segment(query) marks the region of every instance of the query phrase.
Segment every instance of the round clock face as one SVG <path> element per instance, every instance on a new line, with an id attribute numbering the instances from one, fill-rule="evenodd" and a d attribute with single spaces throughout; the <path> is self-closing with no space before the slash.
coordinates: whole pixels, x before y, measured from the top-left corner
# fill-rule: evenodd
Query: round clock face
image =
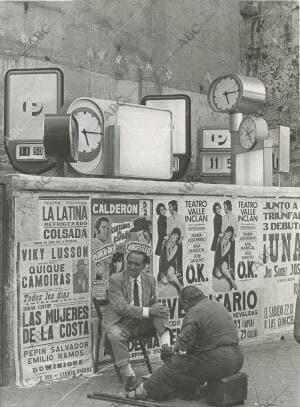
<path id="1" fill-rule="evenodd" d="M 242 148 L 249 150 L 249 149 L 253 148 L 256 143 L 257 139 L 257 130 L 255 122 L 251 117 L 246 117 L 241 123 L 238 132 L 239 142 Z"/>
<path id="2" fill-rule="evenodd" d="M 102 149 L 102 126 L 101 119 L 90 109 L 86 107 L 75 109 L 72 113 L 77 121 L 79 128 L 79 139 L 78 160 L 82 162 L 88 162 L 94 160 L 99 154 Z"/>
<path id="3" fill-rule="evenodd" d="M 241 95 L 241 87 L 238 81 L 235 77 L 231 76 L 227 76 L 218 79 L 213 83 L 209 91 L 209 100 L 211 105 L 214 110 L 221 112 L 228 112 L 234 108 Z"/>
<path id="4" fill-rule="evenodd" d="M 79 99 L 70 105 L 69 109 L 76 121 L 77 121 L 79 138 L 78 143 L 78 162 L 70 164 L 77 172 L 84 174 L 97 174 L 97 169 L 101 163 L 103 158 L 103 144 L 104 122 L 103 114 L 98 106 L 88 99 Z"/>

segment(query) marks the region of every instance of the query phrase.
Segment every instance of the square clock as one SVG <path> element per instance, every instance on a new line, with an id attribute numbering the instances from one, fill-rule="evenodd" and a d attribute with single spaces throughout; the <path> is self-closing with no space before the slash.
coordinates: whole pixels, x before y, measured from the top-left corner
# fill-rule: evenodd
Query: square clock
<path id="1" fill-rule="evenodd" d="M 61 70 L 57 68 L 46 68 L 44 69 L 12 69 L 6 72 L 5 76 L 4 135 L 5 146 L 7 154 L 12 164 L 15 169 L 24 173 L 34 174 L 38 174 L 48 170 L 54 166 L 55 162 L 47 158 L 45 154 L 44 141 L 44 120 L 45 114 L 57 114 L 63 103 L 63 74 Z"/>

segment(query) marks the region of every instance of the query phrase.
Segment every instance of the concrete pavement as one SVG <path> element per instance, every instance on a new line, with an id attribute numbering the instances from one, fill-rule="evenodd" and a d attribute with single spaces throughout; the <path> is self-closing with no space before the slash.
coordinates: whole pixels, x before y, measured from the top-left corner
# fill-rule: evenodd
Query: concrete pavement
<path id="1" fill-rule="evenodd" d="M 248 346 L 244 348 L 245 354 L 245 363 L 242 370 L 248 374 L 248 398 L 243 407 L 300 407 L 300 345 L 293 340 L 292 336 L 288 336 L 286 340 L 265 344 Z M 0 407 L 115 407 L 116 405 L 107 401 L 87 399 L 87 394 L 97 391 L 110 392 L 124 396 L 123 385 L 119 383 L 115 375 L 114 368 L 110 366 L 100 370 L 96 376 L 88 378 L 80 377 L 66 381 L 48 384 L 41 383 L 32 388 L 21 389 L 14 386 L 0 388 Z M 196 407 L 203 407 L 207 406 L 205 399 L 193 402 L 176 399 L 165 402 L 170 406 L 179 407 L 183 406 Z M 134 367 L 137 375 L 141 376 L 147 373 L 147 368 L 142 363 Z M 152 362 L 155 369 L 160 363 L 157 359 Z"/>

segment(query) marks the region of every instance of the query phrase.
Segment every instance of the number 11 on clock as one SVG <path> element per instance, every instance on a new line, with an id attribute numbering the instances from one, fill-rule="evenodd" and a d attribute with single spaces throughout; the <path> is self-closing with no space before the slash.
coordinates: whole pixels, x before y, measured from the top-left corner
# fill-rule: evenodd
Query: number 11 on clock
<path id="1" fill-rule="evenodd" d="M 229 174 L 231 170 L 231 159 L 230 154 L 226 153 L 224 154 L 218 153 L 220 154 L 210 153 L 203 153 L 201 158 L 202 168 L 202 173 L 212 174 L 215 173 Z"/>

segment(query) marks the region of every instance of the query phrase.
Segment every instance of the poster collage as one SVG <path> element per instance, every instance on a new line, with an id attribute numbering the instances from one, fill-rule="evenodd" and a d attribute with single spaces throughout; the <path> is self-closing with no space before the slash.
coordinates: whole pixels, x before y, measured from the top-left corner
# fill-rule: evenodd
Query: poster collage
<path id="1" fill-rule="evenodd" d="M 300 271 L 300 202 L 296 199 L 240 198 L 236 197 L 168 196 L 133 198 L 111 198 L 94 195 L 87 197 L 73 196 L 39 197 L 39 215 L 33 217 L 33 222 L 38 220 L 40 235 L 36 242 L 18 242 L 16 250 L 17 276 L 16 316 L 18 323 L 16 345 L 18 384 L 26 385 L 42 380 L 53 380 L 84 373 L 92 373 L 96 325 L 92 324 L 97 318 L 94 300 L 106 302 L 109 277 L 126 269 L 126 257 L 131 250 L 139 250 L 146 254 L 145 272 L 153 274 L 156 280 L 158 299 L 170 308 L 169 326 L 171 331 L 171 342 L 175 342 L 184 314 L 179 303 L 179 293 L 182 287 L 193 284 L 199 287 L 208 296 L 222 303 L 232 315 L 242 343 L 254 342 L 276 334 L 282 334 L 293 329 L 294 308 Z M 132 357 L 140 355 L 135 343 L 130 346 Z M 158 343 L 154 338 L 148 345 L 155 354 Z"/>

